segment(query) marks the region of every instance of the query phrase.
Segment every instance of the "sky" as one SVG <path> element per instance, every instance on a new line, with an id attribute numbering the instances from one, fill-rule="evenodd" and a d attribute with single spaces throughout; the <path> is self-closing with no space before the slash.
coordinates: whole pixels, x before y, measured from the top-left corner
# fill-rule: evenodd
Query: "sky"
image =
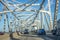
<path id="1" fill-rule="evenodd" d="M 28 1 L 30 0 L 25 1 L 27 0 L 15 0 L 13 3 L 12 0 L 8 0 L 4 3 L 8 3 L 17 4 L 17 3 L 22 4 L 26 3 L 27 4 L 26 2 L 28 2 L 28 4 L 32 4 L 29 2 Z M 55 0 L 51 0 L 51 8 L 52 20 L 54 20 L 54 12 L 55 4 Z M 3 31 L 4 23 L 4 15 L 3 13 L 0 21 L 0 31 Z M 21 16 L 22 15 L 24 14 L 25 15 L 29 14 L 27 15 L 31 14 L 35 14 L 31 12 L 14 12 L 15 14 L 20 13 Z M 32 10 L 30 9 L 36 10 L 34 9 L 38 10 L 39 8 L 39 6 L 31 6 L 26 9 L 28 10 Z M 11 20 L 10 17 L 11 17 L 13 21 L 14 17 L 11 13 L 7 13 L 9 22 Z M 60 19 L 60 4 L 59 2 L 58 13 L 57 20 Z M 3 11 L 4 6 L 1 2 L 0 5 L 0 12 Z M 47 2 L 46 0 L 44 4 L 45 10 L 47 10 Z M 11 6 L 10 5 L 9 9 L 14 10 L 16 8 Z M 19 18 L 24 19 L 25 19 L 30 16 L 24 16 Z M 38 0 L 35 4 L 41 3 L 42 0 Z M 6 23 L 6 30 L 4 31 L 8 31 L 7 21 Z M 21 7 L 23 10 L 24 7 L 25 6 Z M 18 17 L 19 15 L 19 14 L 17 15 Z M 33 1 L 34 1 L 35 0 L 33 0 Z M 1 14 L 0 13 L 0 15 L 1 15 Z M 46 28 L 47 28 L 47 27 L 46 26 Z"/>

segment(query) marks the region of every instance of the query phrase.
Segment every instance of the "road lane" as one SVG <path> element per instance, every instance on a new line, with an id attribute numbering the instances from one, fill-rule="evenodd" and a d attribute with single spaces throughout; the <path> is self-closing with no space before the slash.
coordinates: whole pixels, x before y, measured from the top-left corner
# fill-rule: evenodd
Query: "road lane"
<path id="1" fill-rule="evenodd" d="M 23 39 L 26 40 L 54 40 L 54 39 L 47 37 L 49 36 L 43 35 L 38 36 L 36 35 L 23 35 L 25 36 L 21 36 L 21 40 Z"/>
<path id="2" fill-rule="evenodd" d="M 35 35 L 29 35 L 31 34 L 21 35 L 19 36 L 15 34 L 12 36 L 14 36 L 13 40 L 60 40 L 60 36 L 55 36 L 50 34 L 46 35 L 39 35 L 41 36 Z M 8 40 L 9 36 L 8 34 L 8 37 L 6 33 L 5 35 L 1 36 L 0 35 L 0 40 L 6 40 L 4 39 Z"/>

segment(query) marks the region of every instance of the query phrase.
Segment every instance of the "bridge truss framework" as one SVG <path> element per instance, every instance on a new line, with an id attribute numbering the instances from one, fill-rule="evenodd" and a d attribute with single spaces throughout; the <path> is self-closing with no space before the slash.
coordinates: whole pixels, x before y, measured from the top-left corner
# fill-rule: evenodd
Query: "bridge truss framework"
<path id="1" fill-rule="evenodd" d="M 34 25 L 35 20 L 37 19 L 39 14 L 41 15 L 40 18 L 41 19 L 40 22 L 40 29 L 44 26 L 46 25 L 44 23 L 46 19 L 47 28 L 48 26 L 49 30 L 52 30 L 53 28 L 52 13 L 51 12 L 51 4 L 50 0 L 48 0 L 47 7 L 48 10 L 45 10 L 44 4 L 45 0 L 42 0 L 42 2 L 37 4 L 35 4 L 38 0 L 33 1 L 31 0 L 27 1 L 29 2 L 33 2 L 30 4 L 24 4 L 26 3 L 22 4 L 19 4 L 19 1 L 18 4 L 12 4 L 7 1 L 8 0 L 1 1 L 3 0 L 0 0 L 0 2 L 3 6 L 4 5 L 3 11 L 1 12 L 0 13 L 0 20 L 2 16 L 3 13 L 4 15 L 4 31 L 5 33 L 6 25 L 6 21 L 7 23 L 7 27 L 8 25 L 9 33 L 12 29 L 14 25 L 15 27 L 15 31 L 19 29 L 20 30 L 23 25 L 24 27 L 22 28 L 26 28 L 30 26 L 31 27 L 33 23 Z M 15 15 L 18 15 L 13 13 L 16 12 L 21 12 L 19 13 L 24 12 L 31 12 L 36 14 L 29 15 L 25 14 L 30 17 L 26 18 L 26 20 L 24 20 L 24 22 L 19 18 L 17 18 L 21 16 L 16 17 L 18 16 Z M 26 9 L 31 6 L 39 6 L 40 7 L 39 10 L 32 10 L 34 9 L 30 10 L 28 9 L 27 11 Z M 11 16 L 9 21 L 9 17 L 7 13 L 11 13 L 14 17 L 14 20 L 11 20 L 12 17 Z M 13 10 L 10 9 L 9 6 L 15 7 L 15 9 Z M 57 2 L 57 8 L 56 8 L 58 11 L 58 5 L 59 1 L 57 0 L 56 0 Z M 54 19 L 55 19 L 54 22 L 56 22 L 55 21 L 57 18 L 56 19 L 57 15 L 55 14 L 56 15 Z M 25 8 L 22 9 L 21 7 L 23 6 L 24 7 L 25 5 Z M 49 17 L 49 20 L 48 17 L 46 15 L 47 13 Z M 33 15 L 34 17 L 31 19 L 30 19 Z M 13 2 L 17 2 L 14 0 L 14 1 L 12 0 Z M 56 13 L 58 12 L 57 10 Z M 20 15 L 23 16 L 25 15 Z M 50 20 L 49 22 L 47 21 Z M 55 25 L 57 24 L 53 24 Z M 14 23 L 14 24 L 13 25 L 13 23 Z M 17 23 L 19 24 L 16 24 Z M 21 25 L 20 26 L 20 24 L 21 24 Z"/>

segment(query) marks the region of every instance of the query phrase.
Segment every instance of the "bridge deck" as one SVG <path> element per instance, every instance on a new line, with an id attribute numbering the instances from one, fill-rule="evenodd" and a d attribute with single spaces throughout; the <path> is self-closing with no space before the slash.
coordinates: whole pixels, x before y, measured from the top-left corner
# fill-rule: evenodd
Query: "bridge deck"
<path id="1" fill-rule="evenodd" d="M 13 35 L 13 40 L 57 40 L 57 37 L 50 34 L 37 36 L 38 35 L 30 35 L 26 34 L 28 35 L 24 35 L 18 36 L 15 32 Z M 9 35 L 10 34 L 3 34 L 5 35 L 0 35 L 0 40 L 10 40 Z M 60 37 L 58 37 L 58 40 L 60 40 Z"/>

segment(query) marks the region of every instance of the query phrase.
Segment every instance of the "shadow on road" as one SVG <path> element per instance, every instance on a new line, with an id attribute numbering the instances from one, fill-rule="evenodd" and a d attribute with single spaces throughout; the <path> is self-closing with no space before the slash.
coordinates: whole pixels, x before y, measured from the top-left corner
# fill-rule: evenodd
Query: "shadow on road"
<path id="1" fill-rule="evenodd" d="M 23 38 L 23 36 L 28 37 L 39 38 L 41 38 L 45 40 L 57 40 L 55 36 L 48 35 L 44 35 L 36 36 L 38 35 L 34 36 L 28 35 L 29 36 L 25 35 L 21 35 Z"/>
<path id="2" fill-rule="evenodd" d="M 14 38 L 9 39 L 12 40 L 19 40 L 21 39 Z"/>
<path id="3" fill-rule="evenodd" d="M 37 38 L 41 38 L 45 40 L 60 40 L 60 35 L 58 38 L 58 36 L 46 35 L 39 35 L 41 36 L 35 35 L 20 35 L 21 37 L 25 37 L 30 38 L 28 37 Z M 13 33 L 11 34 L 10 35 L 10 39 L 13 40 L 20 40 L 22 39 L 18 39 L 13 37 Z"/>

